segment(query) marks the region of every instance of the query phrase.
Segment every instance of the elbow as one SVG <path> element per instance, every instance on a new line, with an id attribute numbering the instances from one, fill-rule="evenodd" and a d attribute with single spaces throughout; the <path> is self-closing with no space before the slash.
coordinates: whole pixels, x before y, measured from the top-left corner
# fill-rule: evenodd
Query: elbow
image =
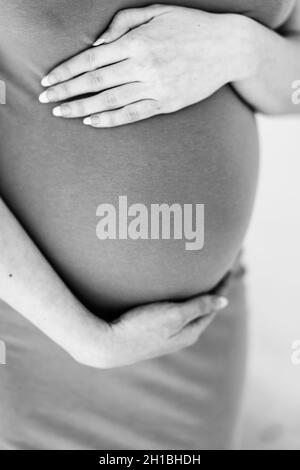
<path id="1" fill-rule="evenodd" d="M 259 107 L 256 108 L 257 113 L 267 116 L 279 116 L 287 114 L 289 114 L 286 108 L 282 106 L 278 103 L 271 103 L 273 104 L 269 104 Z"/>
<path id="2" fill-rule="evenodd" d="M 295 115 L 300 114 L 300 104 L 293 103 L 292 99 L 288 100 L 289 99 L 281 99 L 277 97 L 273 97 L 260 106 L 256 106 L 256 111 L 261 114 L 268 116 L 276 116 L 291 115 Z"/>

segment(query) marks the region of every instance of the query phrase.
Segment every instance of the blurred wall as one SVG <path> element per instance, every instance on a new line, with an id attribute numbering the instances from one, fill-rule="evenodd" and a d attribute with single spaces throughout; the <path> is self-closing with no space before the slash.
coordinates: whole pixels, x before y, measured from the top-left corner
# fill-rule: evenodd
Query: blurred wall
<path id="1" fill-rule="evenodd" d="M 300 117 L 269 118 L 260 116 L 258 120 L 261 139 L 261 172 L 256 207 L 246 245 L 247 254 L 249 294 L 249 358 L 245 402 L 242 424 L 242 449 L 300 449 L 300 365 L 293 365 L 291 359 L 293 341 L 300 340 Z"/>

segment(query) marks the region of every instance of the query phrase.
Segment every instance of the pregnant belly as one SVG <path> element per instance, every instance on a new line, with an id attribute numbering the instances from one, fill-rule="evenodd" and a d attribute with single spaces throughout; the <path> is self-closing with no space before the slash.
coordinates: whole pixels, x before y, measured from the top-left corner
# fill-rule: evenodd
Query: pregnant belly
<path id="1" fill-rule="evenodd" d="M 229 87 L 225 87 L 208 100 L 171 115 L 160 116 L 133 125 L 112 129 L 88 129 L 77 120 L 67 121 L 52 118 L 49 108 L 39 105 L 36 100 L 27 100 L 26 113 L 21 110 L 17 90 L 11 103 L 1 109 L 1 131 L 0 183 L 2 195 L 37 244 L 71 289 L 91 308 L 105 318 L 119 313 L 124 309 L 137 304 L 167 298 L 178 299 L 210 290 L 230 268 L 241 246 L 250 219 L 257 179 L 258 151 L 256 129 L 252 113 L 237 97 Z M 151 207 L 156 204 L 172 204 L 177 202 L 183 211 L 186 206 L 192 204 L 195 215 L 195 204 L 204 205 L 204 225 L 199 218 L 197 228 L 204 233 L 204 246 L 199 250 L 187 250 L 185 237 L 162 237 L 151 238 Z M 149 235 L 147 239 L 131 237 L 100 240 L 96 232 L 100 220 L 96 213 L 100 204 L 111 204 L 116 210 L 116 217 L 121 216 L 118 204 L 120 196 L 126 196 L 128 205 L 143 204 L 148 211 Z"/>

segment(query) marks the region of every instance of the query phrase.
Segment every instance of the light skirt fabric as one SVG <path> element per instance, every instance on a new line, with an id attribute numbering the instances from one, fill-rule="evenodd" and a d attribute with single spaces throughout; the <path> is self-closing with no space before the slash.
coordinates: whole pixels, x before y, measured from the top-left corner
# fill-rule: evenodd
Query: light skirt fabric
<path id="1" fill-rule="evenodd" d="M 63 351 L 17 313 L 4 304 L 0 303 L 0 339 L 6 343 L 7 356 L 5 365 L 0 365 L 0 449 L 155 449 L 226 449 L 232 447 L 241 401 L 245 369 L 247 320 L 243 269 L 239 268 L 232 274 L 228 294 L 230 306 L 220 313 L 195 345 L 177 353 L 131 366 L 112 370 L 98 370 L 77 364 Z"/>

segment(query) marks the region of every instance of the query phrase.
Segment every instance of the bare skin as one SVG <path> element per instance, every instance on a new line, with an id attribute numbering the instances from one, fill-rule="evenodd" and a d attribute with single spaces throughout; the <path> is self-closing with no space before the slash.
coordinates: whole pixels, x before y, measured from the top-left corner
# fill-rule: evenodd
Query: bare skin
<path id="1" fill-rule="evenodd" d="M 57 101 L 91 92 L 96 93 L 93 97 L 75 100 L 54 109 L 53 115 L 68 118 L 89 116 L 83 123 L 97 127 L 107 127 L 140 120 L 157 114 L 170 113 L 203 100 L 229 82 L 242 79 L 252 73 L 250 55 L 243 62 L 239 58 L 242 53 L 241 44 L 245 42 L 243 27 L 238 22 L 246 19 L 237 15 L 229 15 L 212 14 L 189 8 L 155 5 L 149 7 L 122 11 L 115 17 L 110 28 L 109 43 L 100 45 L 86 51 L 55 68 L 42 83 L 46 85 L 53 81 L 65 82 L 52 87 L 39 97 L 42 102 Z"/>
<path id="2" fill-rule="evenodd" d="M 154 19 L 145 25 L 145 18 L 149 18 L 149 9 L 132 9 L 113 23 L 109 31 L 114 36 L 105 38 L 106 43 L 93 48 L 93 56 L 88 51 L 72 59 L 70 70 L 63 67 L 54 72 L 63 74 L 52 80 L 48 76 L 42 81 L 45 86 L 53 85 L 50 89 L 58 94 L 55 100 L 48 89 L 40 98 L 41 102 L 59 101 L 91 91 L 101 91 L 84 107 L 71 103 L 71 114 L 63 117 L 96 116 L 96 121 L 86 122 L 97 127 L 108 127 L 125 124 L 161 113 L 168 113 L 202 100 L 225 84 L 230 83 L 242 97 L 257 109 L 269 113 L 282 113 L 299 112 L 299 108 L 291 104 L 291 82 L 300 76 L 300 67 L 298 58 L 300 54 L 300 15 L 298 5 L 283 29 L 285 37 L 247 18 L 236 15 L 209 15 L 197 10 L 168 6 L 163 16 L 157 6 L 150 11 Z M 70 292 L 45 259 L 2 200 L 0 200 L 0 297 L 35 325 L 79 362 L 88 365 L 101 368 L 117 367 L 173 352 L 193 344 L 212 321 L 217 310 L 226 307 L 226 299 L 212 296 L 202 296 L 183 303 L 162 303 L 144 306 L 124 314 L 116 324 L 108 325 L 92 315 Z M 112 53 L 120 58 L 120 49 L 128 56 L 129 43 L 135 74 L 146 68 L 145 78 L 152 71 L 148 69 L 155 64 L 155 71 L 150 76 L 160 76 L 158 82 L 154 79 L 143 88 L 148 94 L 138 99 L 140 104 L 138 110 L 132 105 L 137 99 L 137 92 L 142 87 L 131 87 L 128 95 L 129 103 L 122 103 L 122 90 L 117 100 L 106 94 L 103 101 L 103 89 L 113 85 L 121 89 L 124 85 L 114 83 L 114 69 L 109 61 Z M 193 48 L 193 54 L 185 54 L 185 48 L 177 45 L 176 34 L 185 34 L 185 38 Z M 233 45 L 232 38 L 243 38 L 242 44 L 225 51 L 219 39 L 223 31 L 226 46 Z M 201 39 L 208 47 L 206 57 L 203 49 L 193 45 Z M 156 34 L 164 30 L 173 32 L 161 38 Z M 182 72 L 178 84 L 175 72 L 178 66 Z M 92 82 L 100 84 L 98 90 L 88 88 Z M 199 50 L 201 62 L 195 65 L 195 55 Z M 101 70 L 100 80 L 95 80 L 95 70 Z M 176 96 L 169 93 L 176 81 Z M 212 39 L 218 30 L 218 44 Z M 224 52 L 230 66 L 226 66 L 223 57 Z M 199 79 L 200 64 L 204 73 Z M 179 19 L 185 26 L 179 30 Z M 91 66 L 91 57 L 97 59 Z M 229 25 L 232 36 L 228 39 Z M 81 80 L 77 75 L 85 72 Z M 59 81 L 66 81 L 63 88 Z M 63 115 L 61 109 L 55 115 Z M 92 71 L 94 79 L 88 78 Z M 104 65 L 107 69 L 102 77 Z M 128 31 L 134 24 L 135 30 Z"/>
<path id="3" fill-rule="evenodd" d="M 177 351 L 194 343 L 214 318 L 216 311 L 225 307 L 227 303 L 226 298 L 215 296 L 202 296 L 180 303 L 164 302 L 140 307 L 126 313 L 115 324 L 108 324 L 89 312 L 72 294 L 52 268 L 0 198 L 0 218 L 1 222 L 0 241 L 0 298 L 20 313 L 80 363 L 103 369 L 126 365 Z"/>
<path id="4" fill-rule="evenodd" d="M 51 71 L 42 81 L 43 86 L 53 85 L 40 95 L 40 102 L 45 103 L 77 98 L 53 109 L 53 115 L 65 118 L 73 118 L 85 116 L 84 123 L 94 127 L 113 127 L 145 119 L 158 114 L 170 113 L 204 100 L 224 85 L 230 83 L 241 96 L 257 110 L 267 113 L 296 113 L 300 110 L 291 103 L 291 84 L 300 74 L 299 56 L 300 52 L 299 17 L 299 7 L 297 3 L 290 19 L 283 27 L 285 37 L 247 17 L 235 14 L 213 14 L 189 8 L 166 5 L 152 5 L 148 7 L 122 10 L 114 17 L 107 31 L 95 41 L 93 47 L 68 60 Z M 80 94 L 95 93 L 92 97 L 80 99 Z"/>

